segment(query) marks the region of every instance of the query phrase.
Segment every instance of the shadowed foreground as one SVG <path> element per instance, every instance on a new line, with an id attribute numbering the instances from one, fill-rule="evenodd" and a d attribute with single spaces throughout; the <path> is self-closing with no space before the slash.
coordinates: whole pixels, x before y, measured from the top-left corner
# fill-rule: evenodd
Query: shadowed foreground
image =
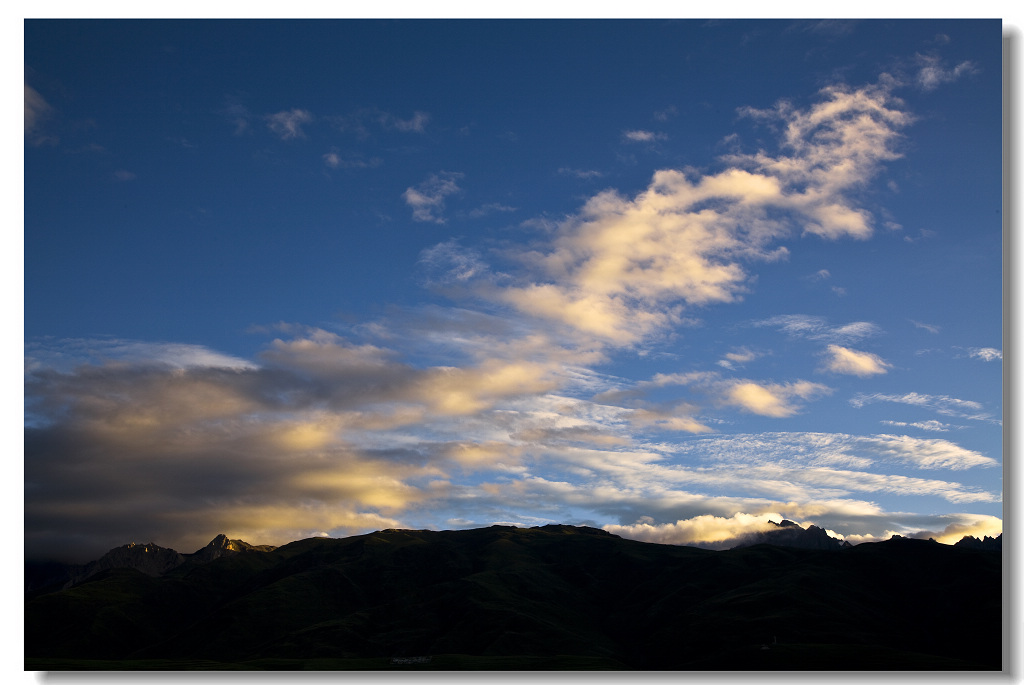
<path id="1" fill-rule="evenodd" d="M 497 526 L 467 531 L 386 531 L 343 539 L 307 539 L 270 550 L 255 548 L 200 563 L 185 563 L 155 577 L 131 568 L 104 569 L 71 588 L 33 595 L 26 603 L 26 670 L 361 670 L 999 670 L 1001 666 L 1001 553 L 901 538 L 839 550 L 810 550 L 761 545 L 722 552 L 625 540 L 600 530 L 565 525 L 526 529 Z"/>

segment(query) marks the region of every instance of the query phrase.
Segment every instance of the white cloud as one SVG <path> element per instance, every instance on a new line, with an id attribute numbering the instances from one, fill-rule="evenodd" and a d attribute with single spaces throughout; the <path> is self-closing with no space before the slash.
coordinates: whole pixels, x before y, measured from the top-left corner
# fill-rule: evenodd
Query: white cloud
<path id="1" fill-rule="evenodd" d="M 517 211 L 518 208 L 496 202 L 486 204 L 469 211 L 467 215 L 471 218 L 481 218 L 496 213 L 508 213 Z"/>
<path id="2" fill-rule="evenodd" d="M 387 128 L 392 128 L 404 132 L 416 132 L 421 133 L 425 131 L 426 125 L 430 119 L 430 115 L 424 112 L 416 111 L 411 119 L 402 119 L 394 115 L 387 113 L 380 113 L 379 120 L 381 125 Z"/>
<path id="3" fill-rule="evenodd" d="M 463 177 L 463 173 L 442 171 L 431 175 L 424 181 L 417 186 L 407 188 L 402 197 L 413 210 L 413 220 L 423 222 L 444 223 L 447 221 L 442 214 L 445 207 L 445 198 L 461 191 L 456 181 Z"/>
<path id="4" fill-rule="evenodd" d="M 630 130 L 623 132 L 623 137 L 627 140 L 633 142 L 653 142 L 667 139 L 667 134 L 659 133 L 643 130 Z"/>
<path id="5" fill-rule="evenodd" d="M 925 91 L 933 90 L 943 84 L 955 81 L 962 76 L 977 73 L 978 69 L 972 62 L 968 61 L 961 62 L 955 67 L 951 69 L 944 68 L 939 57 L 932 55 L 924 55 L 918 54 L 916 58 L 918 69 L 915 80 L 917 85 Z"/>
<path id="6" fill-rule="evenodd" d="M 970 357 L 982 359 L 984 361 L 991 361 L 1002 360 L 1002 351 L 998 349 L 989 347 L 983 348 L 970 348 L 969 353 Z"/>
<path id="7" fill-rule="evenodd" d="M 940 332 L 941 328 L 938 326 L 916 321 L 911 319 L 911 323 L 916 327 L 926 330 L 931 333 L 936 334 Z"/>
<path id="8" fill-rule="evenodd" d="M 863 377 L 886 373 L 891 365 L 872 353 L 859 351 L 833 344 L 827 346 L 827 352 L 830 356 L 826 363 L 825 370 L 835 373 L 856 375 Z"/>
<path id="9" fill-rule="evenodd" d="M 976 401 L 959 399 L 943 395 L 933 395 L 911 392 L 900 395 L 896 394 L 872 393 L 873 394 L 859 393 L 849 400 L 852 406 L 859 408 L 867 404 L 879 402 L 890 402 L 921 407 L 933 410 L 940 414 L 982 421 L 999 422 L 983 411 L 984 405 Z"/>
<path id="10" fill-rule="evenodd" d="M 323 155 L 324 164 L 333 169 L 343 168 L 348 169 L 379 167 L 384 162 L 379 158 L 375 157 L 368 160 L 357 157 L 343 157 L 335 149 Z"/>
<path id="11" fill-rule="evenodd" d="M 722 359 L 718 360 L 716 363 L 724 368 L 732 370 L 737 366 L 741 366 L 754 360 L 761 356 L 760 353 L 751 350 L 745 347 L 741 347 L 733 350 L 725 354 Z"/>
<path id="12" fill-rule="evenodd" d="M 862 321 L 853 322 L 839 326 L 831 326 L 825 318 L 817 316 L 794 314 L 792 315 L 779 315 L 763 320 L 752 322 L 756 326 L 766 326 L 779 328 L 791 336 L 838 344 L 854 342 L 878 335 L 883 331 L 874 323 Z"/>
<path id="13" fill-rule="evenodd" d="M 439 285 L 464 282 L 480 278 L 489 273 L 489 266 L 483 262 L 477 251 L 463 247 L 453 239 L 423 250 L 420 254 L 418 263 L 426 271 L 426 277 L 428 285 Z"/>
<path id="14" fill-rule="evenodd" d="M 935 420 L 931 420 L 911 423 L 891 420 L 884 420 L 880 423 L 898 427 L 912 427 L 924 430 L 939 432 L 946 432 L 951 428 L 950 424 L 946 424 Z"/>
<path id="15" fill-rule="evenodd" d="M 266 116 L 268 127 L 283 140 L 305 137 L 302 126 L 313 121 L 313 116 L 308 110 L 296 109 L 280 112 Z"/>
<path id="16" fill-rule="evenodd" d="M 678 114 L 678 110 L 673 104 L 661 110 L 656 111 L 652 114 L 654 118 L 659 121 L 666 121 Z"/>
<path id="17" fill-rule="evenodd" d="M 24 133 L 26 136 L 36 133 L 41 122 L 52 113 L 53 109 L 40 94 L 26 83 L 24 86 Z"/>
<path id="18" fill-rule="evenodd" d="M 557 170 L 559 174 L 571 176 L 582 179 L 586 179 L 599 178 L 603 176 L 602 172 L 595 170 L 586 170 L 567 167 L 562 167 Z"/>
<path id="19" fill-rule="evenodd" d="M 220 353 L 203 346 L 180 343 L 155 342 L 110 338 L 73 338 L 75 339 L 38 340 L 25 343 L 26 370 L 49 368 L 67 372 L 84 364 L 99 364 L 110 363 L 166 366 L 179 369 L 200 368 L 217 368 L 238 369 L 257 368 L 252 362 L 233 356 Z"/>

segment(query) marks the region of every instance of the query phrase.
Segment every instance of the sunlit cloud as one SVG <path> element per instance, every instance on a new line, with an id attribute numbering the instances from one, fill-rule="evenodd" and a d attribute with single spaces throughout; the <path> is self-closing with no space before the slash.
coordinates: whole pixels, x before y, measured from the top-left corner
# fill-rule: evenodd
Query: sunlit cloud
<path id="1" fill-rule="evenodd" d="M 824 369 L 834 373 L 855 375 L 863 377 L 886 373 L 891 365 L 872 353 L 859 351 L 833 344 L 827 347 L 828 357 Z"/>
<path id="2" fill-rule="evenodd" d="M 780 418 L 790 416 L 798 412 L 800 407 L 793 401 L 797 399 L 809 400 L 831 392 L 830 388 L 820 384 L 803 381 L 785 384 L 773 384 L 763 385 L 750 381 L 733 383 L 725 394 L 721 401 L 758 415 Z"/>
<path id="3" fill-rule="evenodd" d="M 625 538 L 661 544 L 694 545 L 731 541 L 747 533 L 765 532 L 775 528 L 771 521 L 780 522 L 783 518 L 780 514 L 755 515 L 739 512 L 729 517 L 703 515 L 684 520 L 658 525 L 653 524 L 653 519 L 647 518 L 652 522 L 642 521 L 628 525 L 619 525 L 611 524 L 604 526 L 605 530 Z"/>

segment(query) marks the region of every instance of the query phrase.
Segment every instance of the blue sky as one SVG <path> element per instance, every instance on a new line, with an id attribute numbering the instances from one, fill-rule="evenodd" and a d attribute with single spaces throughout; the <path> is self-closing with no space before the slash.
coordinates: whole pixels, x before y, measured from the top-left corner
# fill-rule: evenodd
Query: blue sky
<path id="1" fill-rule="evenodd" d="M 855 543 L 903 534 L 949 541 L 1002 531 L 1001 25 L 998 21 L 153 21 L 25 22 L 25 529 L 27 554 L 59 549 L 81 561 L 133 539 L 191 551 L 221 532 L 259 544 L 396 527 L 447 529 L 492 525 L 587 524 L 640 540 L 720 547 L 783 518 L 820 526 Z"/>

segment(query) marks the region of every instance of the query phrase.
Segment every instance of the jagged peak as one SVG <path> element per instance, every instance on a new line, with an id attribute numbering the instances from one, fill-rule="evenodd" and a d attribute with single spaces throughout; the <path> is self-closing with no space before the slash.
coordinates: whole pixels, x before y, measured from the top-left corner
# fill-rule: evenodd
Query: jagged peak
<path id="1" fill-rule="evenodd" d="M 206 545 L 206 547 L 221 548 L 229 547 L 232 541 L 225 534 L 221 533 L 214 537 L 212 541 Z"/>

